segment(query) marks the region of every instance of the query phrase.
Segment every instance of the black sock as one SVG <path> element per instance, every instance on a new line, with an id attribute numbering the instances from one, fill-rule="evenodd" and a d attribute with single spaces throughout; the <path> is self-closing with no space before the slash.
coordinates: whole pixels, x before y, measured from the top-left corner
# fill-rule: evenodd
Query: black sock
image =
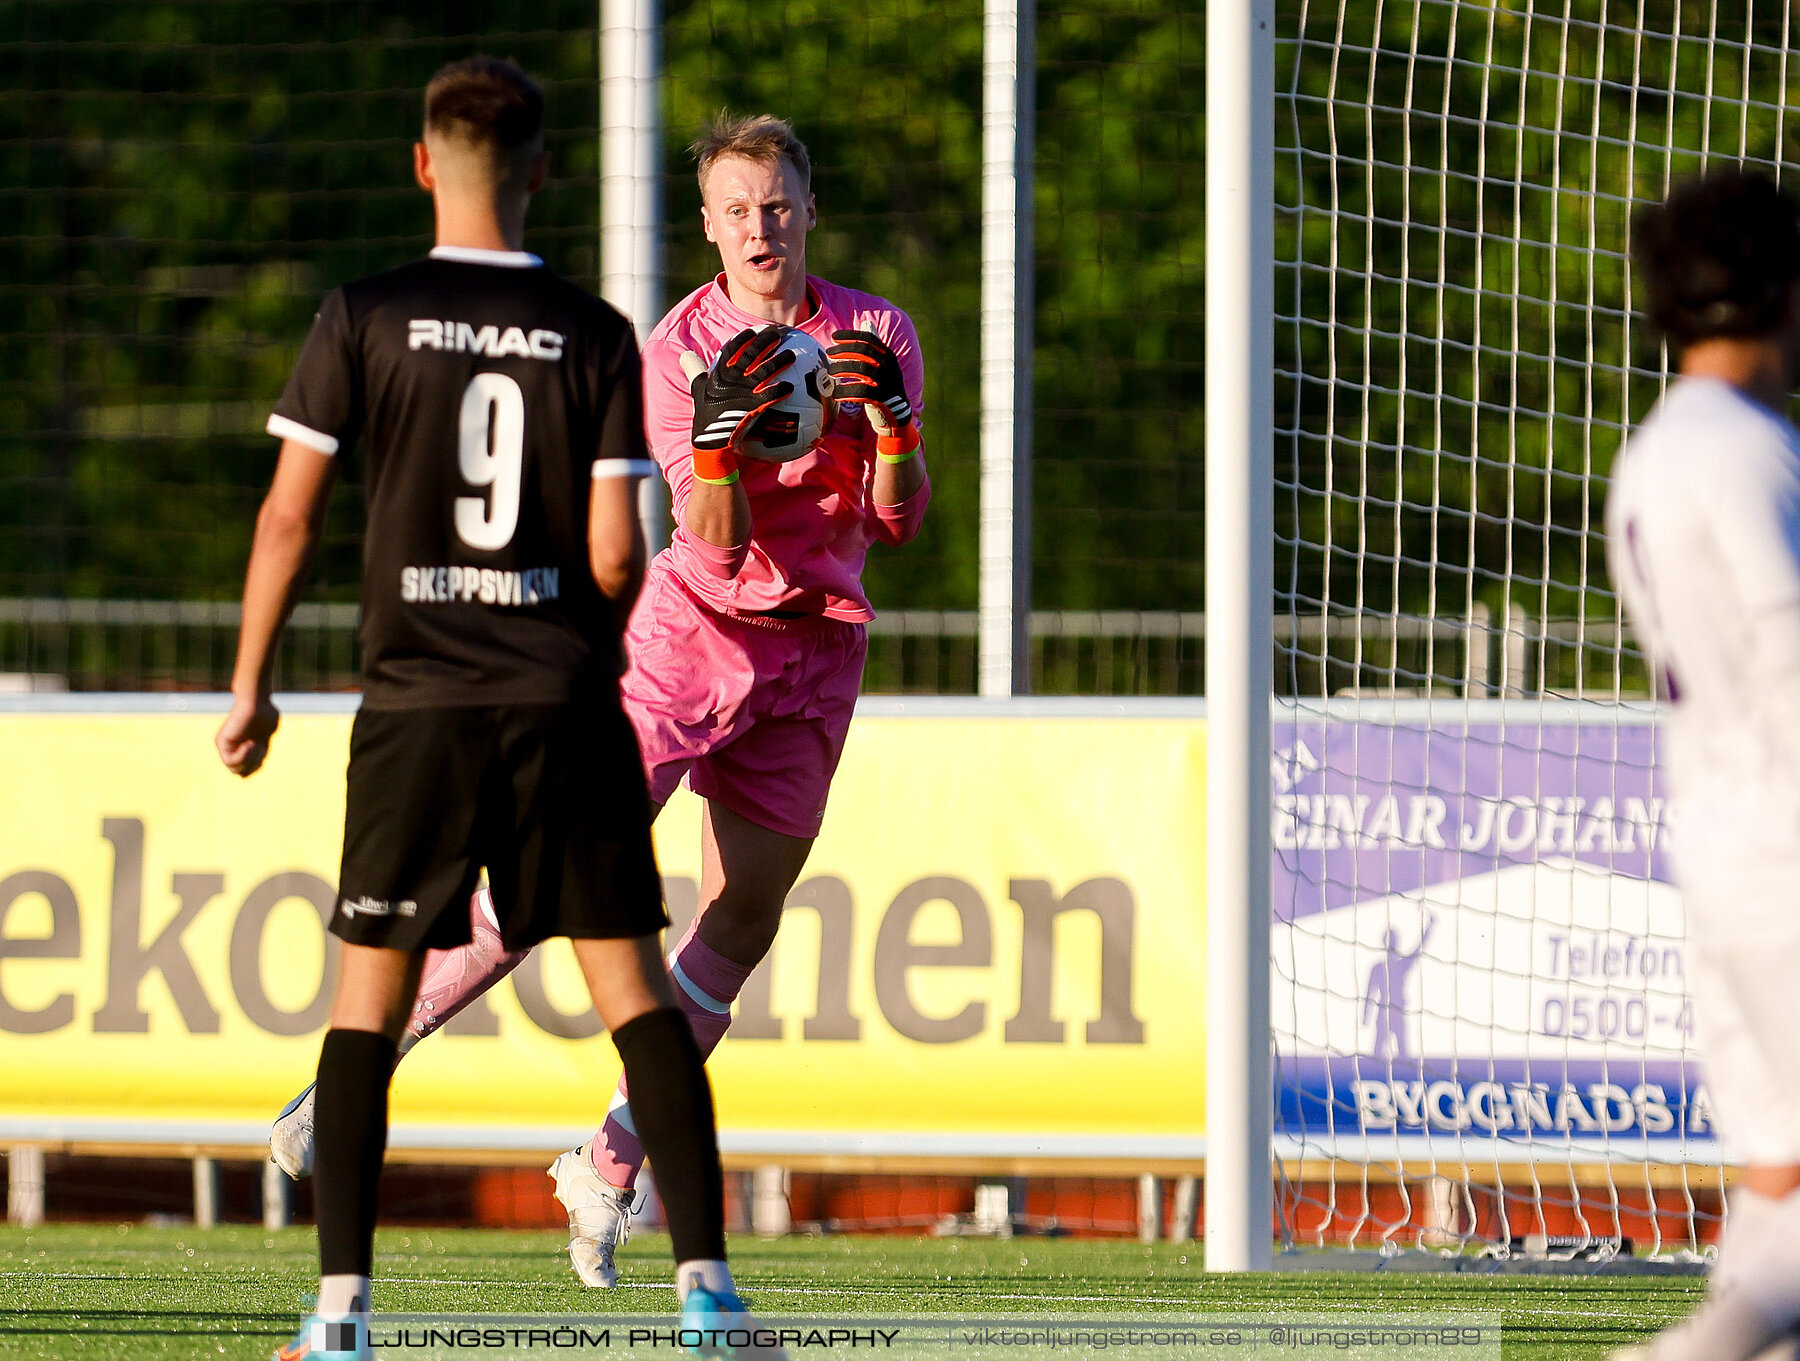
<path id="1" fill-rule="evenodd" d="M 655 1174 L 673 1243 L 675 1261 L 724 1260 L 724 1196 L 713 1100 L 702 1057 L 684 1013 L 668 1007 L 642 1014 L 618 1029 L 612 1037 L 624 1063 L 634 1127 Z"/>
<path id="2" fill-rule="evenodd" d="M 359 1030 L 332 1029 L 326 1033 L 320 1055 L 315 1102 L 314 1206 L 319 1238 L 322 1275 L 372 1275 L 372 1251 L 379 1183 L 387 1137 L 389 1088 L 397 1045 L 383 1035 Z"/>

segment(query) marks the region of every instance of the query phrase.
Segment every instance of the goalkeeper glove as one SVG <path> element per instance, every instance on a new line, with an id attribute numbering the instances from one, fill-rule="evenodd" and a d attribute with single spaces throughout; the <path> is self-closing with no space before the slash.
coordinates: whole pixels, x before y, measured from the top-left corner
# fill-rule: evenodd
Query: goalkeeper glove
<path id="1" fill-rule="evenodd" d="M 889 427 L 884 433 L 897 433 L 912 422 L 914 413 L 906 392 L 898 360 L 894 353 L 874 332 L 863 330 L 838 330 L 833 333 L 834 345 L 827 350 L 828 373 L 834 384 L 833 398 L 840 403 L 861 403 L 871 407 L 871 415 L 878 425 Z"/>
<path id="2" fill-rule="evenodd" d="M 738 480 L 738 441 L 764 411 L 794 392 L 791 382 L 775 382 L 773 377 L 793 362 L 794 353 L 782 349 L 788 328 L 773 326 L 760 330 L 748 328 L 727 341 L 710 371 L 701 368 L 700 361 L 689 354 L 682 355 L 682 369 L 690 375 L 694 409 L 692 433 L 694 475 L 714 485 L 727 485 Z"/>

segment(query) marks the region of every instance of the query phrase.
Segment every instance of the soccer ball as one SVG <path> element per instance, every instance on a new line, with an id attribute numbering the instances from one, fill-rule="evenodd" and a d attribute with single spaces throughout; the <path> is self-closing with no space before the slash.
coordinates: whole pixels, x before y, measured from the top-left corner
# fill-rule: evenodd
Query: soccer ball
<path id="1" fill-rule="evenodd" d="M 830 421 L 833 407 L 825 348 L 816 340 L 800 330 L 789 328 L 782 347 L 795 355 L 791 364 L 777 375 L 777 381 L 792 382 L 795 391 L 762 414 L 740 442 L 742 454 L 772 462 L 785 462 L 804 456 L 815 448 Z"/>

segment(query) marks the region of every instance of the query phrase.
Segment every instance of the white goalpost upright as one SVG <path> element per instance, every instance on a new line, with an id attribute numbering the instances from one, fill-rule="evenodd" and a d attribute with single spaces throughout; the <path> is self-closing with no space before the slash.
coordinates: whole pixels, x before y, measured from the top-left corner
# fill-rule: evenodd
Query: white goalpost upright
<path id="1" fill-rule="evenodd" d="M 1208 1271 L 1267 1269 L 1271 1256 L 1271 1082 L 1269 1028 L 1269 777 L 1273 575 L 1273 398 L 1272 147 L 1274 0 L 1214 1 L 1208 8 L 1205 452 L 1206 459 L 1207 931 L 1207 1003 L 1205 1264 Z"/>
<path id="2" fill-rule="evenodd" d="M 1667 383 L 1667 355 L 1639 321 L 1628 260 L 1631 209 L 1707 165 L 1748 162 L 1800 181 L 1786 130 L 1797 23 L 1786 0 L 1696 9 L 1622 0 L 1233 1 L 1209 6 L 1207 333 L 1209 857 L 1207 1268 L 1264 1265 L 1272 1249 L 1444 1254 L 1522 1264 L 1697 1264 L 1720 1229 L 1730 1145 L 1719 1136 L 1693 1040 L 1682 907 L 1672 881 L 1651 681 L 1606 579 L 1602 514 L 1613 453 Z"/>
<path id="3" fill-rule="evenodd" d="M 984 0 L 982 147 L 982 237 L 980 343 L 979 689 L 983 697 L 1009 697 L 1029 692 L 1032 543 L 1032 451 L 1035 98 L 1035 0 Z"/>
<path id="4" fill-rule="evenodd" d="M 661 115 L 659 97 L 660 49 L 660 6 L 657 0 L 601 0 L 599 42 L 601 74 L 601 294 L 632 321 L 641 345 L 662 315 Z M 652 476 L 640 485 L 639 514 L 652 555 L 667 544 L 667 484 Z"/>

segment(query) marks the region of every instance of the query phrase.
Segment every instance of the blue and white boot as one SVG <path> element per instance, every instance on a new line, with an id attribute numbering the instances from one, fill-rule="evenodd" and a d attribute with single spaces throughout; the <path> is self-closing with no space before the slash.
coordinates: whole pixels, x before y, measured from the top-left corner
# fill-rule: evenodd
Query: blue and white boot
<path id="1" fill-rule="evenodd" d="M 373 1361 L 367 1316 L 355 1316 L 342 1320 L 328 1321 L 313 1313 L 303 1321 L 296 1336 L 273 1354 L 271 1361 Z"/>
<path id="2" fill-rule="evenodd" d="M 695 1333 L 699 1336 L 690 1342 L 684 1339 L 688 1352 L 699 1358 L 724 1358 L 728 1361 L 788 1361 L 788 1353 L 778 1345 L 768 1346 L 759 1345 L 755 1336 L 764 1328 L 734 1291 L 715 1292 L 695 1282 L 684 1297 L 680 1327 L 683 1333 Z"/>

